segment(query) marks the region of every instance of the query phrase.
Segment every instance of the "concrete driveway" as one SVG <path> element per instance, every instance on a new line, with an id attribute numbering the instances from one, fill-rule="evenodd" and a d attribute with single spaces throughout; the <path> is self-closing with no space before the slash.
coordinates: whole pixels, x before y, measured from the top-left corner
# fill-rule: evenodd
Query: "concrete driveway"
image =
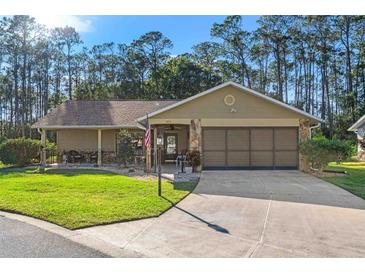
<path id="1" fill-rule="evenodd" d="M 365 257 L 365 201 L 335 186 L 316 178 L 297 171 L 210 171 L 202 173 L 201 179 L 194 192 L 176 206 L 158 218 L 154 218 L 131 222 L 96 227 L 79 230 L 80 232 L 107 242 L 128 251 L 132 251 L 147 257 Z"/>

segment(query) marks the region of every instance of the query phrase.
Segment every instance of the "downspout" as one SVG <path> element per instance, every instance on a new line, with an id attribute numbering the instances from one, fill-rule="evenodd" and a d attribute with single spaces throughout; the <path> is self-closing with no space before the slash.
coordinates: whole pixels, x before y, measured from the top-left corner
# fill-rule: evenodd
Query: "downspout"
<path id="1" fill-rule="evenodd" d="M 310 138 L 308 139 L 312 139 L 312 129 L 319 128 L 321 124 L 320 121 L 317 125 L 310 127 Z"/>

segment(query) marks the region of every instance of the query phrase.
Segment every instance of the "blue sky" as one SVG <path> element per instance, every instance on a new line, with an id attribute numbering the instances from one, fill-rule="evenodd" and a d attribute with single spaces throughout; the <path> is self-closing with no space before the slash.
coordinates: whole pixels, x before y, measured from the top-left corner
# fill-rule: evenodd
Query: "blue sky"
<path id="1" fill-rule="evenodd" d="M 125 43 L 129 43 L 143 34 L 150 31 L 160 31 L 174 42 L 174 47 L 170 52 L 173 54 L 179 54 L 189 52 L 194 44 L 204 41 L 210 40 L 210 29 L 214 22 L 222 23 L 226 16 L 131 16 L 64 16 L 56 18 L 54 15 L 52 17 L 46 16 L 35 18 L 39 21 L 51 27 L 68 24 L 76 28 L 80 34 L 85 46 L 90 46 L 106 42 Z M 256 21 L 259 16 L 243 16 L 243 24 L 245 29 L 250 31 L 256 28 Z"/>

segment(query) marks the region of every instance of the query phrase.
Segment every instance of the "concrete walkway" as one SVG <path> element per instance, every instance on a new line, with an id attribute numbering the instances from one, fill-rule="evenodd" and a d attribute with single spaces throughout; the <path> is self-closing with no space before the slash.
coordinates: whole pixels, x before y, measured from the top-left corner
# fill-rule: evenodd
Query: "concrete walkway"
<path id="1" fill-rule="evenodd" d="M 176 206 L 158 218 L 96 227 L 78 230 L 80 234 L 120 247 L 126 254 L 133 253 L 148 257 L 365 257 L 365 201 L 337 187 L 316 178 L 297 171 L 211 171 L 202 173 L 200 182 L 194 192 Z"/>

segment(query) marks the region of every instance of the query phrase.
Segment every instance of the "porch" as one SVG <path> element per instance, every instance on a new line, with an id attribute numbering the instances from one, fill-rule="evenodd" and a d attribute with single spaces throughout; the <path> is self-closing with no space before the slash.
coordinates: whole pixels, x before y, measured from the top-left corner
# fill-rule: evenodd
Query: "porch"
<path id="1" fill-rule="evenodd" d="M 118 142 L 118 134 L 122 128 L 40 128 L 41 138 L 41 165 L 52 164 L 86 167 L 97 166 L 117 166 Z M 133 140 L 134 154 L 129 165 L 132 167 L 143 167 L 146 173 L 157 172 L 157 165 L 158 161 L 157 154 L 159 148 L 161 151 L 161 162 L 165 168 L 170 170 L 174 169 L 174 173 L 181 170 L 181 166 L 176 166 L 176 160 L 179 155 L 186 155 L 189 150 L 197 150 L 201 151 L 201 125 L 193 120 L 189 124 L 185 123 L 151 123 L 151 146 L 149 150 L 144 147 L 144 130 L 133 128 L 127 130 L 134 134 L 136 140 Z M 54 131 L 56 135 L 57 150 L 51 152 L 46 149 L 47 132 Z"/>
<path id="2" fill-rule="evenodd" d="M 189 146 L 189 128 L 185 125 L 155 125 L 151 127 L 152 134 L 150 155 L 152 171 L 156 173 L 158 162 L 158 149 L 162 150 L 161 151 L 161 163 L 167 168 L 174 166 L 176 167 L 176 160 L 179 155 L 184 155 L 187 153 Z M 150 152 L 146 151 L 146 158 Z M 146 164 L 148 165 L 148 158 Z"/>
<path id="3" fill-rule="evenodd" d="M 150 123 L 152 134 L 151 143 L 151 149 L 146 151 L 146 171 L 157 172 L 158 158 L 158 149 L 161 149 L 161 162 L 165 167 L 169 167 L 175 166 L 177 173 L 181 168 L 181 164 L 180 166 L 177 160 L 178 156 L 185 156 L 190 150 L 199 150 L 201 153 L 201 129 L 200 120 L 189 120 L 181 122 L 165 121 L 155 120 L 151 119 Z"/>
<path id="4" fill-rule="evenodd" d="M 67 166 L 84 166 L 88 167 L 92 166 L 117 165 L 118 135 L 121 129 L 119 128 L 57 128 L 53 129 L 40 129 L 41 137 L 41 165 L 51 164 L 55 164 Z M 134 150 L 135 154 L 133 158 L 133 165 L 144 165 L 145 155 L 143 145 L 143 138 L 144 134 L 143 130 L 137 129 L 130 129 L 130 132 L 135 133 L 136 138 L 133 142 Z M 57 146 L 56 150 L 51 151 L 46 149 L 47 133 L 51 131 L 55 133 Z"/>

